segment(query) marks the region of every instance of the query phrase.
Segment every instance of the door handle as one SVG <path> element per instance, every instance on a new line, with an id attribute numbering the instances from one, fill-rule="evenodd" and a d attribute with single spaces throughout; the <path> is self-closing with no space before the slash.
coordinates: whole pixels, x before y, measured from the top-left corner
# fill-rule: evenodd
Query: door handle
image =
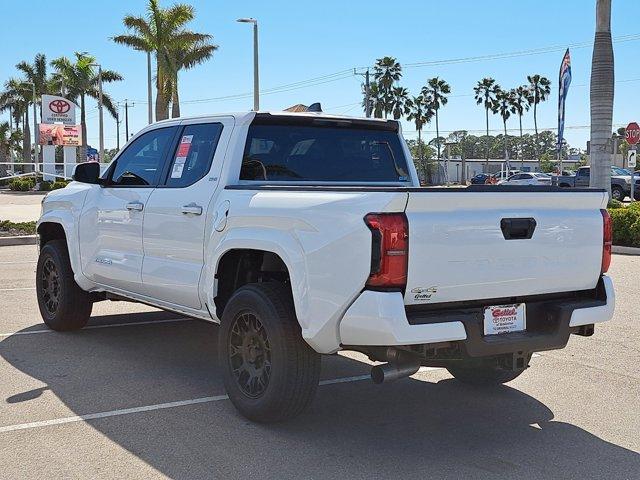
<path id="1" fill-rule="evenodd" d="M 131 203 L 127 203 L 126 206 L 127 210 L 140 211 L 142 211 L 144 206 L 142 203 L 138 202 L 129 202 Z"/>
<path id="2" fill-rule="evenodd" d="M 203 211 L 203 210 L 202 206 L 197 205 L 193 202 L 191 203 L 182 207 L 182 214 L 202 215 Z"/>

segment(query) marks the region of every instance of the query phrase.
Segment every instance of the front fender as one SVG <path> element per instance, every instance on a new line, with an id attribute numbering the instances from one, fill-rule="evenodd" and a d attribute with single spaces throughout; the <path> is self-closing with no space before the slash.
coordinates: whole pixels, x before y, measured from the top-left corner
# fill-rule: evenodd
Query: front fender
<path id="1" fill-rule="evenodd" d="M 78 227 L 80 216 L 86 195 L 90 186 L 74 182 L 62 189 L 51 192 L 46 196 L 42 204 L 42 214 L 37 223 L 37 229 L 44 223 L 52 223 L 61 225 L 65 234 L 70 261 L 76 283 L 84 290 L 88 290 L 93 287 L 93 283 L 85 277 L 82 273 L 80 254 L 80 243 Z"/>

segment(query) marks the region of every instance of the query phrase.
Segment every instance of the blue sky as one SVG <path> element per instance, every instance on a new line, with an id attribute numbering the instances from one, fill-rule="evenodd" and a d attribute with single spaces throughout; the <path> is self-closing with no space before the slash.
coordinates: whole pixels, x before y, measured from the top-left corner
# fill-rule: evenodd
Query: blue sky
<path id="1" fill-rule="evenodd" d="M 551 98 L 539 108 L 538 127 L 555 129 L 557 110 L 557 75 L 564 47 L 571 45 L 573 78 L 567 102 L 565 139 L 573 146 L 584 148 L 589 135 L 589 76 L 596 0 L 490 1 L 404 1 L 388 2 L 324 0 L 320 2 L 282 1 L 235 1 L 191 0 L 198 16 L 191 26 L 195 30 L 212 34 L 219 49 L 210 62 L 181 74 L 182 115 L 248 110 L 252 105 L 252 45 L 251 26 L 234 22 L 238 17 L 253 16 L 260 21 L 261 90 L 317 79 L 297 88 L 261 95 L 261 109 L 279 110 L 293 104 L 320 101 L 327 112 L 360 115 L 360 77 L 349 74 L 350 69 L 372 65 L 377 57 L 393 55 L 405 66 L 401 84 L 416 94 L 431 76 L 443 77 L 453 87 L 449 103 L 440 113 L 441 132 L 464 129 L 480 134 L 484 127 L 484 112 L 474 101 L 472 87 L 481 77 L 492 76 L 506 89 L 525 83 L 527 74 L 540 73 L 553 81 Z M 146 125 L 146 65 L 144 55 L 109 41 L 109 37 L 126 32 L 121 22 L 124 14 L 145 12 L 145 0 L 75 1 L 58 14 L 50 2 L 1 0 L 5 21 L 0 32 L 0 82 L 15 74 L 14 64 L 23 59 L 30 60 L 40 51 L 50 59 L 84 50 L 94 55 L 104 67 L 118 70 L 126 80 L 105 87 L 118 102 L 127 98 L 135 104 L 130 110 L 130 132 L 134 132 Z M 640 119 L 640 29 L 637 25 L 638 0 L 613 0 L 612 31 L 614 38 L 637 35 L 636 39 L 614 42 L 616 81 L 614 126 Z M 447 60 L 540 49 L 557 46 L 553 52 L 454 63 Z M 97 147 L 97 109 L 95 103 L 88 103 L 88 142 Z M 105 143 L 108 148 L 116 145 L 115 121 L 108 116 L 105 121 Z M 490 129 L 501 130 L 501 120 L 497 116 L 490 119 Z M 533 117 L 529 113 L 522 122 L 525 129 L 533 129 Z M 442 64 L 410 67 L 410 63 L 442 61 Z M 415 138 L 413 126 L 405 124 L 405 136 Z M 433 124 L 425 129 L 427 138 L 435 136 Z M 242 98 L 219 100 L 236 94 L 248 94 Z M 515 117 L 507 126 L 517 128 Z M 160 0 L 166 6 L 173 2 Z"/>

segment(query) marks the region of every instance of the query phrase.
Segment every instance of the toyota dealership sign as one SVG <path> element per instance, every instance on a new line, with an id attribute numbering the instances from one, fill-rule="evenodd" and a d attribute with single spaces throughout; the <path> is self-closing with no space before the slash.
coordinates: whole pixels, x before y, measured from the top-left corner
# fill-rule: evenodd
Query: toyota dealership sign
<path id="1" fill-rule="evenodd" d="M 62 97 L 49 95 L 42 95 L 42 124 L 50 124 L 61 123 L 65 125 L 76 125 L 76 104 Z"/>

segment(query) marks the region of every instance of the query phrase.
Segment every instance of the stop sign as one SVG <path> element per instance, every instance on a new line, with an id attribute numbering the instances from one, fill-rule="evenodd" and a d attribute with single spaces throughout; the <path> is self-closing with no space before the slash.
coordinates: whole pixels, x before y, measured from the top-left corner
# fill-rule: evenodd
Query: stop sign
<path id="1" fill-rule="evenodd" d="M 626 127 L 625 138 L 627 142 L 631 145 L 637 144 L 640 140 L 640 126 L 636 122 L 632 122 Z"/>

